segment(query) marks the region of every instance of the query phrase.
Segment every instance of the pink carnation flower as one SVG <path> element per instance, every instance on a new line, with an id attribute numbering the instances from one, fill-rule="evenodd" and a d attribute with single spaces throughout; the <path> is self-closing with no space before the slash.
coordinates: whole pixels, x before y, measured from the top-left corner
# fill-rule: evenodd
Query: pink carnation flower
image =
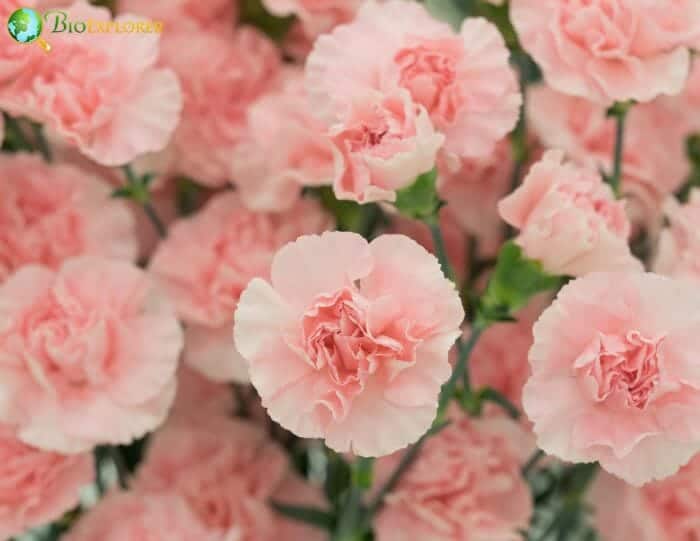
<path id="1" fill-rule="evenodd" d="M 411 239 L 397 235 L 382 235 L 370 243 L 354 233 L 333 232 L 318 236 L 305 236 L 279 250 L 272 264 L 271 283 L 261 279 L 251 280 L 238 305 L 234 333 L 237 347 L 248 363 L 251 379 L 272 419 L 301 437 L 325 439 L 327 445 L 338 452 L 353 452 L 364 457 L 389 454 L 416 441 L 434 421 L 440 388 L 450 375 L 448 352 L 458 335 L 464 312 L 454 285 L 444 277 L 436 259 Z"/>
<path id="2" fill-rule="evenodd" d="M 232 177 L 231 164 L 232 154 L 236 146 L 247 134 L 247 110 L 254 101 L 276 86 L 280 71 L 280 55 L 273 42 L 251 27 L 241 27 L 232 36 L 225 32 L 215 31 L 178 33 L 164 42 L 161 60 L 163 64 L 172 68 L 180 78 L 184 94 L 184 107 L 181 122 L 174 136 L 178 171 L 210 187 L 224 186 Z"/>
<path id="3" fill-rule="evenodd" d="M 125 202 L 110 198 L 111 187 L 101 179 L 70 165 L 48 165 L 39 156 L 23 154 L 3 154 L 0 158 L 0 175 L 2 179 L 2 195 L 0 199 L 0 284 L 14 271 L 26 264 L 37 262 L 55 269 L 70 257 L 80 255 L 96 255 L 134 261 L 138 252 L 134 218 Z"/>
<path id="4" fill-rule="evenodd" d="M 396 489 L 387 496 L 385 507 L 377 517 L 375 530 L 378 541 L 516 541 L 523 539 L 518 530 L 527 529 L 534 508 L 529 487 L 519 471 L 532 445 L 527 433 L 513 421 L 500 417 L 495 417 L 472 420 L 460 414 L 447 428 L 427 441 L 411 469 L 402 476 Z M 396 466 L 401 455 L 394 455 L 379 460 L 377 464 L 377 477 L 387 476 Z"/>
<path id="5" fill-rule="evenodd" d="M 673 95 L 682 91 L 690 65 L 689 47 L 700 35 L 700 5 L 694 0 L 676 0 L 665 2 L 653 2 L 634 0 L 512 0 L 510 8 L 510 15 L 524 48 L 532 55 L 542 69 L 547 83 L 561 92 L 609 105 L 613 102 L 632 100 L 646 102 L 662 94 Z"/>
<path id="6" fill-rule="evenodd" d="M 266 94 L 250 106 L 247 113 L 248 131 L 242 142 L 237 145 L 231 158 L 232 176 L 242 200 L 247 207 L 257 210 L 272 211 L 286 210 L 296 204 L 302 187 L 331 184 L 334 174 L 334 161 L 333 146 L 328 136 L 323 134 L 323 126 L 312 116 L 307 103 L 301 71 L 290 67 L 285 73 L 284 86 L 279 90 Z"/>
<path id="7" fill-rule="evenodd" d="M 92 257 L 70 259 L 57 272 L 41 266 L 25 266 L 7 280 L 0 289 L 0 421 L 18 426 L 18 436 L 24 442 L 44 449 L 70 453 L 83 451 L 103 443 L 127 443 L 153 429 L 163 421 L 174 397 L 176 364 L 182 345 L 182 332 L 173 312 L 144 272 L 129 263 Z"/>
<path id="8" fill-rule="evenodd" d="M 528 361 L 528 353 L 533 341 L 532 330 L 534 322 L 542 311 L 544 304 L 543 299 L 538 298 L 527 307 L 518 313 L 516 322 L 495 324 L 488 328 L 483 334 L 477 343 L 470 358 L 469 366 L 472 382 L 475 387 L 488 386 L 500 392 L 514 404 L 521 408 L 522 400 L 522 390 L 531 373 Z"/>
<path id="9" fill-rule="evenodd" d="M 180 317 L 186 325 L 184 362 L 215 381 L 248 381 L 248 375 L 245 363 L 236 350 L 231 333 L 234 312 L 241 294 L 251 279 L 257 277 L 268 278 L 273 256 L 279 248 L 303 234 L 321 232 L 333 225 L 330 218 L 313 200 L 300 200 L 290 209 L 282 213 L 257 213 L 244 208 L 235 192 L 226 192 L 215 196 L 195 217 L 178 220 L 171 228 L 168 236 L 159 246 L 150 262 L 150 271 L 168 293 L 175 304 Z"/>
<path id="10" fill-rule="evenodd" d="M 602 541 L 689 541 L 700 537 L 700 456 L 696 457 L 675 475 L 662 481 L 651 483 L 641 488 L 632 487 L 611 476 L 599 475 L 591 489 L 589 500 L 595 511 L 595 524 L 601 535 Z"/>
<path id="11" fill-rule="evenodd" d="M 73 455 L 62 455 L 37 449 L 29 446 L 17 439 L 12 429 L 0 424 L 0 538 L 7 539 L 28 529 L 45 524 L 57 519 L 79 503 L 79 489 L 93 482 L 94 468 L 92 457 L 89 453 Z"/>
<path id="12" fill-rule="evenodd" d="M 183 498 L 200 523 L 210 531 L 219 533 L 221 539 L 232 539 L 243 541 L 323 541 L 325 532 L 283 519 L 269 505 L 270 500 L 288 504 L 322 506 L 320 494 L 293 473 L 284 450 L 269 438 L 261 428 L 253 424 L 238 420 L 216 417 L 196 424 L 173 422 L 169 423 L 152 438 L 146 458 L 138 473 L 137 489 L 157 494 L 175 494 Z"/>
<path id="13" fill-rule="evenodd" d="M 335 146 L 334 151 L 336 164 L 333 182 L 334 192 L 339 199 L 349 199 L 364 203 L 376 201 L 396 201 L 396 190 L 412 185 L 418 176 L 431 170 L 434 166 L 437 154 L 444 140 L 443 136 L 435 132 L 425 110 L 414 105 L 407 92 L 401 91 L 393 95 L 385 96 L 376 92 L 352 104 L 346 120 L 329 128 L 329 133 Z"/>
<path id="14" fill-rule="evenodd" d="M 674 197 L 668 197 L 665 208 L 670 225 L 661 232 L 654 267 L 655 272 L 678 278 L 686 278 L 696 281 L 700 281 L 700 189 L 692 189 L 688 203 L 681 206 Z"/>
<path id="15" fill-rule="evenodd" d="M 700 403 L 700 377 L 697 369 L 696 354 L 700 345 L 700 297 L 695 286 L 652 274 L 629 272 L 625 273 L 594 273 L 570 283 L 561 290 L 556 301 L 544 312 L 534 327 L 534 341 L 529 358 L 533 374 L 525 386 L 523 397 L 524 409 L 533 423 L 539 446 L 548 453 L 570 462 L 599 462 L 604 469 L 634 485 L 668 477 L 700 450 L 700 420 L 696 414 Z"/>
<path id="16" fill-rule="evenodd" d="M 178 371 L 176 396 L 170 414 L 170 419 L 176 419 L 185 421 L 198 422 L 214 417 L 224 417 L 231 416 L 236 410 L 237 404 L 230 386 L 211 381 L 186 365 L 182 365 Z"/>
<path id="17" fill-rule="evenodd" d="M 494 148 L 492 153 L 484 157 L 461 159 L 454 164 L 440 163 L 437 188 L 440 196 L 447 204 L 445 210 L 464 231 L 476 238 L 479 254 L 489 257 L 495 256 L 504 238 L 504 226 L 498 212 L 498 201 L 510 191 L 513 166 L 510 140 L 502 139 Z"/>
<path id="18" fill-rule="evenodd" d="M 692 130 L 692 123 L 688 120 L 693 108 L 682 104 L 678 97 L 645 104 L 636 104 L 627 115 L 622 161 L 623 165 L 622 190 L 641 211 L 640 218 L 647 222 L 658 217 L 661 204 L 667 195 L 677 190 L 686 180 L 690 170 L 685 154 L 685 138 Z M 577 162 L 610 172 L 613 167 L 612 161 L 615 144 L 615 121 L 607 116 L 605 107 L 583 99 L 559 93 L 545 86 L 538 86 L 528 92 L 528 120 L 533 130 L 545 146 L 563 150 Z"/>
<path id="19" fill-rule="evenodd" d="M 563 153 L 558 151 L 548 151 L 540 162 L 534 165 L 521 186 L 499 203 L 499 212 L 505 221 L 521 230 L 516 240 L 529 258 L 540 260 L 548 273 L 559 275 L 581 276 L 592 271 L 605 270 L 641 269 L 641 264 L 631 253 L 627 243 L 630 229 L 623 202 L 615 201 L 612 191 L 595 170 L 564 163 Z"/>
<path id="20" fill-rule="evenodd" d="M 436 129 L 445 135 L 445 149 L 450 153 L 468 157 L 485 156 L 517 123 L 521 100 L 515 75 L 508 63 L 509 54 L 498 28 L 482 18 L 467 18 L 458 35 L 446 24 L 433 19 L 421 4 L 397 0 L 380 3 L 372 1 L 364 3 L 353 23 L 340 26 L 317 40 L 307 62 L 307 83 L 313 110 L 329 124 L 343 121 L 358 100 L 366 100 L 373 90 L 392 97 L 398 88 L 408 90 L 413 102 L 426 110 Z"/>
<path id="21" fill-rule="evenodd" d="M 321 34 L 328 32 L 339 24 L 350 22 L 353 18 L 364 0 L 264 0 L 263 4 L 270 12 L 278 16 L 296 15 L 300 21 L 305 35 L 312 41 Z"/>
<path id="22" fill-rule="evenodd" d="M 94 508 L 87 512 L 71 530 L 62 538 L 66 541 L 222 541 L 220 536 L 202 526 L 180 498 L 169 494 L 152 495 L 139 492 L 114 492 L 108 495 Z"/>
<path id="23" fill-rule="evenodd" d="M 175 75 L 170 69 L 157 69 L 155 65 L 158 58 L 159 38 L 157 33 L 62 33 L 51 33 L 52 53 L 47 55 L 37 47 L 30 47 L 28 63 L 9 81 L 0 85 L 0 107 L 15 116 L 25 116 L 46 124 L 96 162 L 109 166 L 124 164 L 145 153 L 159 151 L 166 146 L 178 122 L 182 103 L 180 87 Z M 111 21 L 108 9 L 90 6 L 85 0 L 79 0 L 66 10 L 69 20 Z M 116 21 L 137 23 L 140 19 L 126 15 L 118 17 Z M 15 42 L 11 47 L 20 49 Z"/>

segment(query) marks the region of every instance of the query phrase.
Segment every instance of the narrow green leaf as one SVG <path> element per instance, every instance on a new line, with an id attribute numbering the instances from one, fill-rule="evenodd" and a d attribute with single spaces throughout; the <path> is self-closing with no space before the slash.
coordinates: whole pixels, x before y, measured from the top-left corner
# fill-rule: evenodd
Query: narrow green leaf
<path id="1" fill-rule="evenodd" d="M 272 508 L 280 514 L 290 519 L 308 524 L 324 530 L 331 531 L 334 525 L 335 520 L 332 514 L 319 508 L 288 505 L 278 502 L 270 502 Z"/>
<path id="2" fill-rule="evenodd" d="M 115 189 L 112 193 L 112 197 L 117 198 L 123 198 L 130 199 L 132 196 L 132 191 L 130 187 L 129 186 L 126 186 Z"/>

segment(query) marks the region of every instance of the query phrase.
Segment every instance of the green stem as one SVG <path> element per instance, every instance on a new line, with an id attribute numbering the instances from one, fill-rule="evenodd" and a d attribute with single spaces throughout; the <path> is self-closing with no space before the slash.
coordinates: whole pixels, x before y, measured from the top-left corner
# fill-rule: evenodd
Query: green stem
<path id="1" fill-rule="evenodd" d="M 482 326 L 475 324 L 471 334 L 466 344 L 460 338 L 457 342 L 458 352 L 458 359 L 450 378 L 443 386 L 440 393 L 438 411 L 438 419 L 442 418 L 450 402 L 454 396 L 457 386 L 457 382 L 463 378 L 465 392 L 471 392 L 471 383 L 468 371 L 468 360 L 478 340 L 485 329 Z"/>
<path id="2" fill-rule="evenodd" d="M 149 220 L 160 237 L 163 238 L 167 235 L 167 229 L 164 223 L 158 215 L 151 201 L 150 193 L 148 190 L 147 182 L 143 181 L 137 177 L 130 164 L 121 167 L 127 179 L 127 184 L 131 189 L 130 195 L 133 200 L 140 204 Z"/>
<path id="3" fill-rule="evenodd" d="M 144 211 L 147 216 L 160 237 L 165 238 L 167 234 L 167 229 L 164 223 L 158 215 L 157 212 L 150 201 L 148 201 L 143 203 L 143 207 Z"/>
<path id="4" fill-rule="evenodd" d="M 625 123 L 628 112 L 632 105 L 630 102 L 621 102 L 616 104 L 608 110 L 608 115 L 613 117 L 616 123 L 615 132 L 615 144 L 613 154 L 613 170 L 611 175 L 608 180 L 611 187 L 616 197 L 620 197 L 621 193 L 620 186 L 622 178 L 623 157 L 624 145 Z"/>
<path id="5" fill-rule="evenodd" d="M 93 452 L 95 469 L 95 480 L 97 487 L 98 492 L 100 496 L 104 495 L 106 488 L 103 480 L 101 474 L 101 466 L 103 453 L 101 452 L 101 448 L 97 447 Z"/>
<path id="6" fill-rule="evenodd" d="M 116 468 L 119 484 L 122 489 L 128 489 L 128 481 L 129 471 L 123 456 L 119 447 L 111 445 L 107 447 L 107 452 L 115 467 Z"/>
<path id="7" fill-rule="evenodd" d="M 522 98 L 522 102 L 518 122 L 514 130 L 511 135 L 511 144 L 513 160 L 513 166 L 510 183 L 510 192 L 514 191 L 520 183 L 523 170 L 528 158 L 529 151 L 527 143 L 527 112 L 526 108 L 527 92 L 527 87 L 526 68 L 524 65 L 524 54 L 521 50 L 513 54 L 514 62 L 518 72 L 519 85 Z M 514 236 L 516 230 L 511 226 L 506 223 L 505 234 L 505 238 L 508 239 Z"/>
<path id="8" fill-rule="evenodd" d="M 365 490 L 371 488 L 373 458 L 358 457 L 352 467 L 352 475 L 351 484 L 343 510 L 339 518 L 338 525 L 333 536 L 333 541 L 352 541 L 361 539 L 368 526 L 366 518 L 366 512 L 362 504 L 362 497 Z"/>
<path id="9" fill-rule="evenodd" d="M 436 256 L 439 262 L 444 275 L 449 279 L 454 281 L 454 275 L 450 265 L 444 240 L 437 216 L 436 218 L 427 222 L 427 224 L 430 229 L 433 241 Z"/>
<path id="10" fill-rule="evenodd" d="M 32 122 L 32 129 L 36 143 L 36 146 L 44 159 L 48 163 L 52 162 L 52 154 L 50 146 L 44 134 L 42 125 L 38 123 Z"/>
<path id="11" fill-rule="evenodd" d="M 523 476 L 527 477 L 538 463 L 539 463 L 541 459 L 545 457 L 545 453 L 541 449 L 537 449 L 523 466 L 521 471 Z"/>

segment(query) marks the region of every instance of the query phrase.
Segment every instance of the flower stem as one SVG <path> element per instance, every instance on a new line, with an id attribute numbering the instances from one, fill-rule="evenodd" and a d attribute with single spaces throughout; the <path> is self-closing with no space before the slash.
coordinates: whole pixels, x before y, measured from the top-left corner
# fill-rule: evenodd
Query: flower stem
<path id="1" fill-rule="evenodd" d="M 510 188 L 511 193 L 519 186 L 524 166 L 528 159 L 529 151 L 527 141 L 527 113 L 526 106 L 528 81 L 527 82 L 524 54 L 521 50 L 513 55 L 515 65 L 518 72 L 519 85 L 522 98 L 520 114 L 517 125 L 511 134 L 511 144 L 513 160 L 513 167 L 511 175 Z M 505 234 L 506 239 L 511 238 L 516 230 L 506 223 Z"/>
<path id="2" fill-rule="evenodd" d="M 444 275 L 449 279 L 454 281 L 454 274 L 451 268 L 448 257 L 443 235 L 440 227 L 438 218 L 436 218 L 427 222 L 427 224 L 430 229 L 433 241 L 436 256 L 439 262 Z"/>
<path id="3" fill-rule="evenodd" d="M 608 177 L 608 181 L 616 197 L 621 197 L 620 187 L 622 176 L 625 124 L 628 112 L 632 105 L 632 102 L 618 102 L 608 110 L 608 116 L 613 117 L 616 123 L 615 136 L 615 144 L 613 152 L 613 169 L 612 174 Z"/>
<path id="4" fill-rule="evenodd" d="M 366 518 L 366 511 L 363 507 L 362 502 L 362 497 L 365 490 L 371 488 L 373 459 L 370 458 L 358 457 L 352 467 L 352 475 L 351 484 L 343 510 L 339 518 L 338 525 L 332 539 L 335 541 L 351 541 L 360 540 L 363 536 L 368 526 Z"/>
<path id="5" fill-rule="evenodd" d="M 457 383 L 462 378 L 464 383 L 465 392 L 471 392 L 471 385 L 470 378 L 468 374 L 468 360 L 478 340 L 485 329 L 476 323 L 466 344 L 460 338 L 457 342 L 458 354 L 458 359 L 450 378 L 443 386 L 440 393 L 438 409 L 438 419 L 442 418 L 450 402 L 455 394 Z"/>
<path id="6" fill-rule="evenodd" d="M 128 489 L 128 477 L 129 475 L 127 466 L 121 451 L 117 446 L 111 445 L 107 447 L 107 452 L 115 467 L 116 468 L 119 484 L 122 489 Z"/>
<path id="7" fill-rule="evenodd" d="M 143 207 L 144 211 L 147 216 L 160 237 L 165 238 L 167 234 L 167 229 L 164 223 L 158 215 L 157 212 L 150 201 L 146 201 L 148 202 L 143 203 Z"/>
<path id="8" fill-rule="evenodd" d="M 147 217 L 160 237 L 163 238 L 167 235 L 167 228 L 152 204 L 150 193 L 148 190 L 148 183 L 152 177 L 148 174 L 138 179 L 130 164 L 126 164 L 122 168 L 127 180 L 127 185 L 129 192 L 129 197 L 141 205 Z"/>
<path id="9" fill-rule="evenodd" d="M 524 477 L 527 477 L 535 467 L 545 455 L 544 451 L 537 449 L 523 466 L 521 471 Z"/>

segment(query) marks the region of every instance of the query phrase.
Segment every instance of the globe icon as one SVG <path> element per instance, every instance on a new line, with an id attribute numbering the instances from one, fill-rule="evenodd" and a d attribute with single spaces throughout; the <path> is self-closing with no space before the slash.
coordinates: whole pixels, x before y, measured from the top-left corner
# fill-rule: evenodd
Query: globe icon
<path id="1" fill-rule="evenodd" d="M 40 38 L 42 30 L 42 20 L 38 13 L 32 9 L 26 8 L 22 8 L 15 11 L 8 19 L 8 29 L 12 38 L 18 42 L 24 44 L 31 43 Z"/>

